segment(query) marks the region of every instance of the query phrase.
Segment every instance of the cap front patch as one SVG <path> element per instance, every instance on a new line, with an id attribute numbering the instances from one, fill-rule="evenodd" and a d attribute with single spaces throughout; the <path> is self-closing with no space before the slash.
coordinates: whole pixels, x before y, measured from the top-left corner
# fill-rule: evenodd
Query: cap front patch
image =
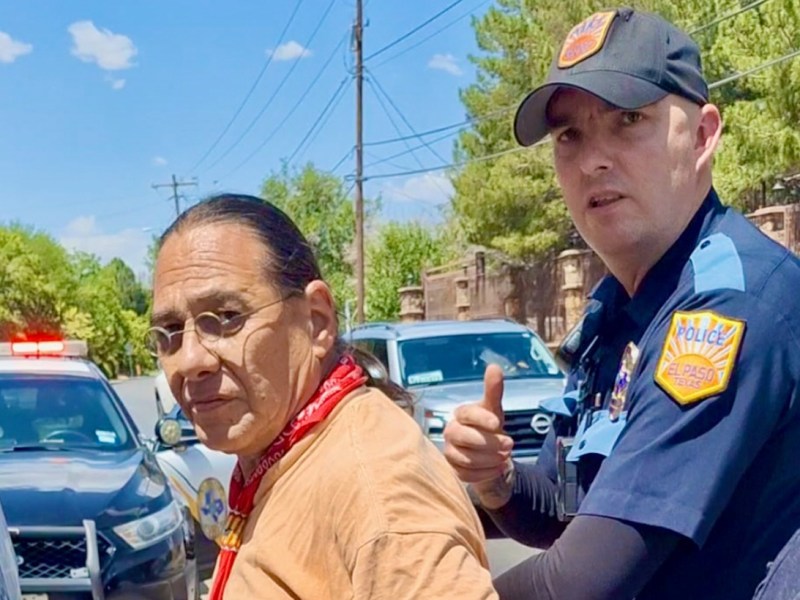
<path id="1" fill-rule="evenodd" d="M 593 55 L 601 49 L 605 42 L 609 28 L 617 12 L 613 11 L 595 13 L 574 27 L 568 35 L 564 43 L 557 63 L 559 68 L 568 68 Z"/>
<path id="2" fill-rule="evenodd" d="M 690 312 L 677 311 L 673 314 L 670 328 L 662 349 L 655 376 L 656 383 L 677 402 L 682 405 L 690 405 L 724 391 L 727 387 L 734 368 L 746 322 L 723 317 L 712 311 Z"/>

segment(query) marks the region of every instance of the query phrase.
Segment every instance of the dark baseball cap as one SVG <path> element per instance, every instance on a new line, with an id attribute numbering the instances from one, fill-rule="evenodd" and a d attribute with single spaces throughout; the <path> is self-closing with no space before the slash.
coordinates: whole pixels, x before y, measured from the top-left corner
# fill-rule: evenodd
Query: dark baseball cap
<path id="1" fill-rule="evenodd" d="M 658 15 L 636 11 L 630 8 L 619 8 L 596 13 L 583 21 L 571 30 L 551 67 L 545 82 L 524 99 L 517 111 L 514 124 L 514 133 L 519 143 L 524 146 L 533 145 L 548 133 L 546 110 L 551 97 L 562 86 L 586 91 L 617 107 L 630 110 L 639 108 L 657 101 L 669 94 L 676 94 L 701 105 L 708 101 L 708 86 L 703 76 L 699 48 L 688 35 Z"/>

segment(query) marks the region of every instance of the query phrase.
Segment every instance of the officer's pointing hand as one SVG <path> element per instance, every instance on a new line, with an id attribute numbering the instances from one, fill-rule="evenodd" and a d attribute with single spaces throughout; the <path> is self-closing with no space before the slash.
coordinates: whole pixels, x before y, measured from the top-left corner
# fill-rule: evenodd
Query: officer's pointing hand
<path id="1" fill-rule="evenodd" d="M 495 365 L 489 365 L 486 370 L 484 380 L 484 397 L 480 402 L 458 406 L 444 432 L 445 444 L 444 455 L 463 482 L 471 484 L 483 504 L 491 508 L 498 504 L 495 492 L 501 491 L 500 497 L 505 501 L 508 497 L 506 477 L 510 464 L 510 456 L 514 441 L 503 432 L 504 418 L 502 407 L 503 383 L 503 373 L 501 368 Z"/>

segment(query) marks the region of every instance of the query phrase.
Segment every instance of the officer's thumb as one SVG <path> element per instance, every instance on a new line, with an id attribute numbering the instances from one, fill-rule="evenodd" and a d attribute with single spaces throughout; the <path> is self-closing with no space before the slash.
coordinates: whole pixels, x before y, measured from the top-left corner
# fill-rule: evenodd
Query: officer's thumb
<path id="1" fill-rule="evenodd" d="M 492 364 L 486 367 L 484 378 L 484 395 L 480 405 L 494 414 L 499 419 L 499 429 L 502 429 L 504 425 L 504 415 L 502 405 L 502 399 L 504 387 L 503 372 L 499 366 Z"/>

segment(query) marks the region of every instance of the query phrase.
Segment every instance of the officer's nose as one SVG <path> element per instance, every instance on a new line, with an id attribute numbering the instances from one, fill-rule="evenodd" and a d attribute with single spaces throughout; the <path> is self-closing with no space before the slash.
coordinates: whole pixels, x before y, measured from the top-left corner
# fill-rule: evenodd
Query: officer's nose
<path id="1" fill-rule="evenodd" d="M 579 168 L 584 175 L 591 177 L 607 172 L 612 169 L 613 163 L 608 144 L 603 142 L 603 139 L 597 135 L 585 135 L 581 142 L 579 160 Z"/>

